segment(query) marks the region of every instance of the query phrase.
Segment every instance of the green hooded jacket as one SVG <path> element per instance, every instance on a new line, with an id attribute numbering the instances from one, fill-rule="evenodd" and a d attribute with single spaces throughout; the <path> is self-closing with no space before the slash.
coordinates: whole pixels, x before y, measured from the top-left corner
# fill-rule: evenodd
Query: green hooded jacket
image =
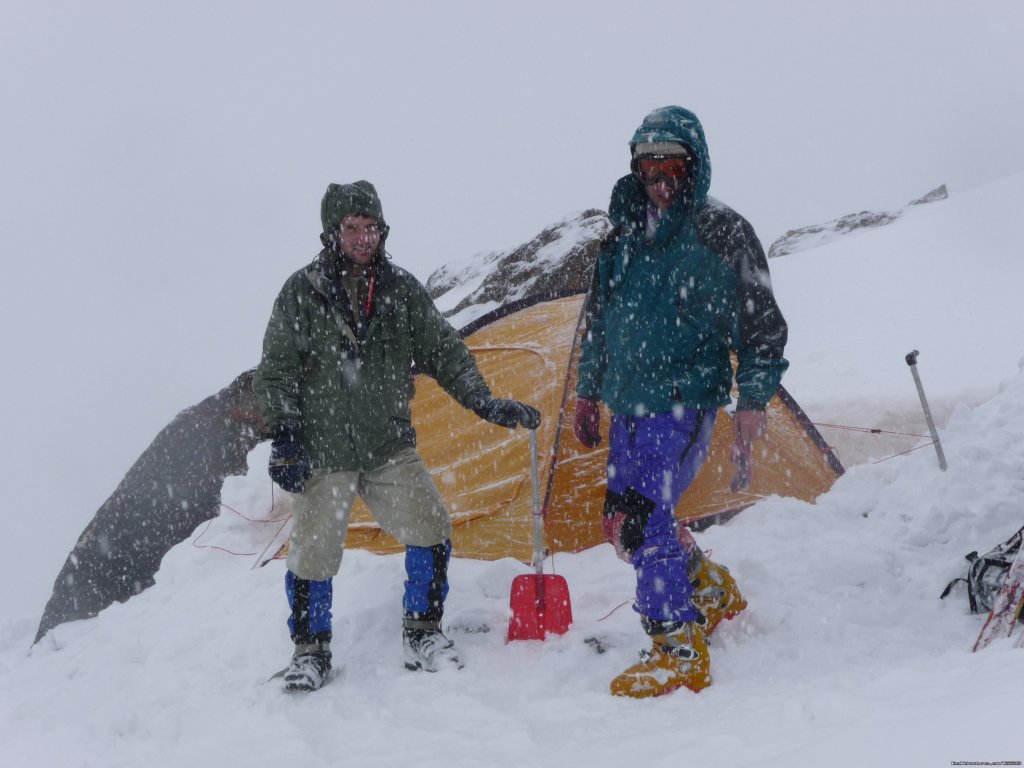
<path id="1" fill-rule="evenodd" d="M 613 412 L 630 415 L 667 412 L 676 406 L 710 409 L 729 403 L 733 374 L 729 353 L 735 350 L 738 360 L 739 407 L 763 409 L 777 389 L 788 362 L 782 357 L 789 329 L 774 299 L 766 256 L 750 224 L 729 207 L 708 196 L 712 171 L 702 126 L 693 112 L 675 106 L 657 109 L 646 117 L 630 141 L 631 152 L 642 142 L 676 142 L 688 147 L 693 159 L 687 181 L 673 205 L 661 216 L 652 239 L 646 237 L 648 197 L 635 173 L 617 181 L 608 210 L 614 229 L 600 249 L 586 308 L 586 332 L 582 343 L 577 390 L 578 397 L 604 400 Z"/>
<path id="2" fill-rule="evenodd" d="M 335 470 L 370 470 L 385 464 L 399 449 L 415 446 L 416 438 L 411 419 L 410 401 L 414 392 L 412 367 L 431 376 L 462 405 L 468 408 L 489 390 L 473 358 L 454 328 L 444 319 L 418 279 L 386 261 L 384 247 L 387 231 L 375 189 L 367 181 L 329 187 L 322 206 L 324 248 L 312 263 L 290 276 L 277 297 L 264 337 L 262 357 L 252 384 L 270 436 L 289 431 L 300 435 L 311 467 Z M 382 239 L 372 267 L 374 282 L 371 311 L 367 322 L 359 308 L 353 308 L 342 281 L 351 264 L 338 250 L 334 235 L 342 218 L 351 212 L 379 219 Z"/>

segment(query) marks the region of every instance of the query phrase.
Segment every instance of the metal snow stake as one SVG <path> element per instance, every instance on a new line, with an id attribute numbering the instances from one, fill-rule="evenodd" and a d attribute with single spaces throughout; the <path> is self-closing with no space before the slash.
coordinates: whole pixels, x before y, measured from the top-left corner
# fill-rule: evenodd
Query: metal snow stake
<path id="1" fill-rule="evenodd" d="M 940 469 L 945 472 L 947 465 L 932 415 L 925 395 L 920 377 L 916 367 L 916 363 L 919 353 L 916 349 L 906 355 L 905 359 L 907 364 L 910 368 L 918 391 L 922 406 L 934 445 L 937 456 Z"/>

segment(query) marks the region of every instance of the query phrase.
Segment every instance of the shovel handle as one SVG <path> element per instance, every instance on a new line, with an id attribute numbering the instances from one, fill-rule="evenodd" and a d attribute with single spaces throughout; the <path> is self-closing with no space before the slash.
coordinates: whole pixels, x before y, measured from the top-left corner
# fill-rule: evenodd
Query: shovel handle
<path id="1" fill-rule="evenodd" d="M 542 550 L 543 528 L 543 520 L 541 512 L 537 438 L 536 429 L 530 429 L 532 495 L 534 527 L 534 546 L 533 565 L 538 576 L 543 575 L 543 557 Z"/>

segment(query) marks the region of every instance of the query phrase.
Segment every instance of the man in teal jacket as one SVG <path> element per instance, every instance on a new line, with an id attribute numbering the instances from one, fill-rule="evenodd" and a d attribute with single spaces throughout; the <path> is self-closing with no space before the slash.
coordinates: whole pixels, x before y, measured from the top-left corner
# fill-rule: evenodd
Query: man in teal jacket
<path id="1" fill-rule="evenodd" d="M 739 391 L 732 456 L 737 465 L 737 488 L 748 482 L 752 442 L 763 437 L 766 426 L 765 410 L 788 364 L 783 357 L 788 328 L 773 295 L 765 254 L 749 222 L 709 195 L 711 168 L 702 126 L 693 112 L 673 106 L 658 109 L 647 116 L 630 141 L 632 173 L 615 184 L 609 211 L 614 229 L 599 253 L 587 307 L 587 325 L 579 365 L 574 433 L 583 444 L 596 447 L 600 439 L 598 399 L 605 401 L 612 414 L 604 522 L 606 535 L 637 572 L 636 608 L 653 647 L 611 684 L 613 694 L 640 697 L 659 695 L 684 686 L 697 692 L 711 683 L 707 636 L 721 620 L 733 616 L 746 605 L 728 571 L 706 559 L 674 518 L 674 508 L 704 462 L 719 407 L 729 403 L 733 379 L 730 351 L 739 359 L 735 376 Z"/>
<path id="2" fill-rule="evenodd" d="M 451 550 L 449 513 L 417 451 L 410 406 L 413 390 L 412 366 L 435 379 L 456 401 L 489 422 L 508 428 L 537 428 L 540 412 L 518 401 L 493 398 L 468 349 L 414 276 L 387 261 L 384 246 L 388 232 L 377 191 L 367 180 L 349 184 L 330 184 L 321 204 L 323 249 L 313 262 L 288 278 L 273 307 L 253 385 L 272 444 L 269 473 L 278 485 L 295 494 L 286 583 L 290 610 L 289 629 L 296 648 L 284 678 L 286 691 L 309 691 L 322 686 L 331 668 L 332 582 L 340 567 L 351 508 L 358 494 L 385 531 L 406 546 L 403 639 L 405 664 L 409 669 L 433 671 L 463 666 L 451 642 L 440 632 Z"/>

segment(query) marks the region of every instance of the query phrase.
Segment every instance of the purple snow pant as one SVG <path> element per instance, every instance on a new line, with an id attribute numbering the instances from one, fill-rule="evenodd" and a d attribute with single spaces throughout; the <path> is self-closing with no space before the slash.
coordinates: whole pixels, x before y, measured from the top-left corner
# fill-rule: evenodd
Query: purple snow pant
<path id="1" fill-rule="evenodd" d="M 656 622 L 669 623 L 692 621 L 699 617 L 691 602 L 692 586 L 687 577 L 687 554 L 679 540 L 674 510 L 683 492 L 689 487 L 707 456 L 717 410 L 684 409 L 680 411 L 636 417 L 613 414 L 609 433 L 608 482 L 604 513 L 607 518 L 622 513 L 621 544 L 637 572 L 635 611 Z"/>

